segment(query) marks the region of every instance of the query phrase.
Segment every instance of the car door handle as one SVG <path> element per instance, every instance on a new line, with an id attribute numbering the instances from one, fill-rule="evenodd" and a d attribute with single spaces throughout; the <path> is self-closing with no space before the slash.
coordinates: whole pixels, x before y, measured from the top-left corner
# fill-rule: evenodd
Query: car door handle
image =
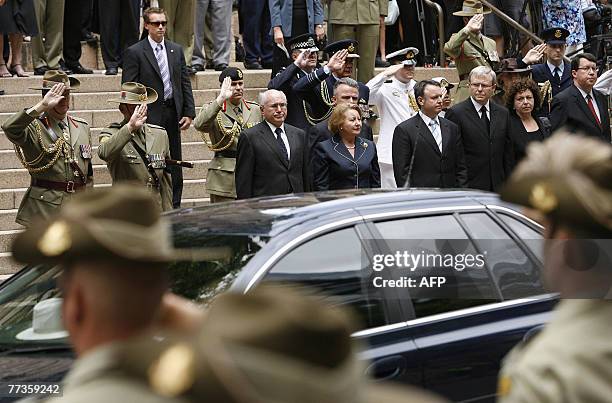
<path id="1" fill-rule="evenodd" d="M 406 359 L 400 355 L 395 355 L 374 360 L 367 368 L 366 373 L 367 375 L 378 380 L 388 380 L 396 378 L 403 373 L 406 367 Z"/>

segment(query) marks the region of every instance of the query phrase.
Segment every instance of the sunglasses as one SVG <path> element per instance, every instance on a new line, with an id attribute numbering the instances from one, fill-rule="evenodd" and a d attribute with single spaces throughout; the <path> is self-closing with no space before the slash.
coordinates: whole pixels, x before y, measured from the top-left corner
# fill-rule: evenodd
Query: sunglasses
<path id="1" fill-rule="evenodd" d="M 161 25 L 161 26 L 165 27 L 167 25 L 167 21 L 151 21 L 147 23 L 149 24 L 158 27 Z"/>

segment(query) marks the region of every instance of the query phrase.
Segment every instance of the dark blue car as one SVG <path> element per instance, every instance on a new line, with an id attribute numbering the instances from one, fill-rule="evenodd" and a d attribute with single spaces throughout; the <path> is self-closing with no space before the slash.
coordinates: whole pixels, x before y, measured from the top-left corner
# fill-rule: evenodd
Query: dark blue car
<path id="1" fill-rule="evenodd" d="M 510 349 L 522 340 L 526 333 L 546 323 L 557 297 L 546 293 L 540 280 L 541 260 L 541 228 L 523 215 L 514 206 L 503 203 L 494 194 L 474 191 L 409 190 L 350 190 L 255 199 L 175 211 L 169 214 L 175 247 L 189 251 L 191 259 L 173 263 L 170 268 L 173 290 L 205 305 L 223 291 L 246 292 L 264 282 L 280 282 L 308 288 L 335 303 L 351 306 L 361 320 L 362 329 L 353 335 L 362 343 L 361 357 L 369 362 L 367 370 L 371 376 L 420 386 L 439 393 L 455 401 L 493 401 L 501 360 Z M 70 366 L 72 356 L 66 340 L 27 342 L 15 338 L 18 333 L 31 326 L 32 307 L 41 300 L 62 295 L 56 283 L 60 267 L 27 267 L 0 286 L 0 381 L 49 381 L 61 379 Z M 441 260 L 424 261 L 413 271 L 395 264 L 375 271 L 373 263 L 385 256 L 395 256 L 400 248 L 424 256 L 439 256 Z M 483 264 L 479 268 L 465 267 L 466 256 L 481 256 Z M 411 278 L 428 286 L 405 287 Z"/>

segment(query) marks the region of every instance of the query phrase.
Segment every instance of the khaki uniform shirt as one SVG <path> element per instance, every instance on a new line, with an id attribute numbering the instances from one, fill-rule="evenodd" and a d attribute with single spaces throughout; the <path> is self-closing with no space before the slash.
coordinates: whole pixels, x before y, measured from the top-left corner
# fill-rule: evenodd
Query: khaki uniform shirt
<path id="1" fill-rule="evenodd" d="M 444 45 L 444 51 L 455 60 L 456 67 L 461 81 L 460 82 L 454 98 L 454 105 L 466 99 L 470 96 L 468 85 L 468 76 L 472 69 L 479 66 L 488 66 L 494 69 L 499 61 L 499 57 L 496 50 L 496 44 L 494 40 L 483 35 L 471 33 L 465 26 L 462 30 L 452 35 L 448 42 Z"/>
<path id="2" fill-rule="evenodd" d="M 610 402 L 612 395 L 612 300 L 583 300 L 575 299 L 562 301 L 558 306 L 550 323 L 530 341 L 513 349 L 505 359 L 498 386 L 499 402 L 503 403 L 562 402 L 581 403 Z"/>
<path id="3" fill-rule="evenodd" d="M 206 186 L 208 193 L 229 198 L 236 198 L 235 179 L 234 175 L 236 162 L 237 145 L 241 130 L 254 126 L 262 121 L 262 116 L 258 103 L 242 101 L 240 105 L 242 115 L 238 117 L 232 104 L 227 101 L 221 108 L 215 100 L 204 106 L 195 119 L 194 125 L 197 130 L 208 133 L 210 140 L 209 148 L 216 153 L 208 167 Z"/>
<path id="4" fill-rule="evenodd" d="M 109 128 L 105 128 L 99 135 L 99 141 L 98 154 L 102 160 L 106 161 L 113 183 L 124 181 L 133 181 L 141 183 L 151 189 L 160 207 L 164 211 L 172 209 L 172 184 L 170 175 L 165 169 L 165 159 L 170 157 L 168 136 L 164 128 L 150 124 L 145 124 L 138 132 L 131 134 L 128 129 L 126 119 L 122 122 L 111 124 Z M 141 157 L 136 147 L 144 151 L 148 158 L 159 181 L 159 187 L 156 187 L 152 172 L 147 168 L 147 164 Z"/>
<path id="5" fill-rule="evenodd" d="M 26 192 L 19 207 L 16 219 L 17 223 L 28 226 L 35 217 L 49 217 L 66 201 L 71 198 L 70 183 L 93 185 L 93 171 L 91 163 L 92 152 L 90 134 L 90 128 L 87 122 L 79 118 L 68 116 L 63 124 L 50 117 L 46 116 L 41 117 L 35 110 L 29 113 L 25 110 L 12 115 L 2 126 L 7 138 L 14 144 L 22 162 L 29 172 L 32 179 L 67 183 L 66 191 L 30 186 Z M 74 164 L 80 168 L 75 170 Z"/>
<path id="6" fill-rule="evenodd" d="M 354 25 L 379 24 L 381 15 L 386 16 L 388 11 L 388 0 L 335 0 L 330 2 L 329 9 L 329 22 L 333 24 Z"/>

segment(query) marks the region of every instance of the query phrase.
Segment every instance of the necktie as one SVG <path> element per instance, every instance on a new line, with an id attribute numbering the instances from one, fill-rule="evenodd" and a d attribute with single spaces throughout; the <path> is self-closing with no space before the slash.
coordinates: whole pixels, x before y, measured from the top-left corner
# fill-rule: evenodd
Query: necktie
<path id="1" fill-rule="evenodd" d="M 237 119 L 238 124 L 242 126 L 243 122 L 242 111 L 240 107 L 239 106 L 235 106 L 233 109 L 236 116 L 236 121 Z"/>
<path id="2" fill-rule="evenodd" d="M 160 70 L 161 77 L 163 82 L 164 90 L 164 100 L 170 99 L 173 93 L 170 79 L 170 75 L 169 70 L 166 59 L 163 56 L 163 52 L 164 50 L 162 44 L 157 44 L 155 53 L 157 62 Z"/>
<path id="3" fill-rule="evenodd" d="M 560 71 L 559 67 L 555 67 L 554 72 L 554 77 L 555 79 L 557 84 L 560 84 Z"/>
<path id="4" fill-rule="evenodd" d="M 601 128 L 601 123 L 599 118 L 594 107 L 594 105 L 592 101 L 592 98 L 590 94 L 587 94 L 586 98 L 587 100 L 587 104 L 597 123 Z"/>
<path id="5" fill-rule="evenodd" d="M 434 120 L 431 120 L 429 124 L 430 130 L 433 136 L 440 151 L 441 153 L 442 151 L 442 139 L 440 131 L 438 129 L 438 122 Z"/>
<path id="6" fill-rule="evenodd" d="M 281 151 L 282 154 L 288 162 L 289 158 L 285 144 L 282 138 L 282 133 L 283 133 L 282 129 L 278 128 L 275 130 L 277 142 Z"/>
<path id="7" fill-rule="evenodd" d="M 487 115 L 487 110 L 486 106 L 483 105 L 480 110 L 481 116 L 481 121 L 483 121 L 485 125 L 487 134 L 488 136 L 490 133 L 490 123 L 489 119 Z"/>

